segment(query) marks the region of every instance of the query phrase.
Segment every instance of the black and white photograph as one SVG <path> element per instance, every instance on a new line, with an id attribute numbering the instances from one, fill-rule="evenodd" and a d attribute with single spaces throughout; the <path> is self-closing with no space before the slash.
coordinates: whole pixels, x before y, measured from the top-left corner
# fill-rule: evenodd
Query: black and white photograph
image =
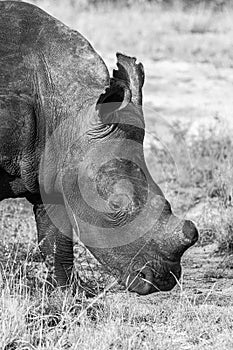
<path id="1" fill-rule="evenodd" d="M 233 350 L 233 0 L 0 0 L 0 295 L 0 350 Z"/>

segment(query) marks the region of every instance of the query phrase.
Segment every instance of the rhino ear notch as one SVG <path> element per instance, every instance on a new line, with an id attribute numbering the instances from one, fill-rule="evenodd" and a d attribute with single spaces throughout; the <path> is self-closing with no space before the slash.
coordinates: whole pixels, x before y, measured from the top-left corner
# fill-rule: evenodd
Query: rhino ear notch
<path id="1" fill-rule="evenodd" d="M 132 93 L 132 102 L 136 105 L 142 105 L 142 88 L 144 83 L 145 77 L 144 68 L 142 64 L 143 63 L 136 63 L 136 58 L 134 57 L 130 57 L 120 53 L 116 53 L 117 61 L 117 65 L 118 69 L 117 70 L 113 70 L 113 77 L 117 79 L 120 79 L 126 82 L 130 89 Z"/>
<path id="2" fill-rule="evenodd" d="M 101 94 L 98 100 L 96 105 L 96 109 L 99 113 L 101 117 L 101 119 L 106 119 L 106 117 L 111 116 L 112 113 L 116 111 L 120 110 L 124 108 L 130 103 L 131 99 L 131 92 L 129 88 L 127 83 L 118 79 L 112 78 L 111 78 L 110 82 L 110 86 L 106 88 L 105 93 Z"/>

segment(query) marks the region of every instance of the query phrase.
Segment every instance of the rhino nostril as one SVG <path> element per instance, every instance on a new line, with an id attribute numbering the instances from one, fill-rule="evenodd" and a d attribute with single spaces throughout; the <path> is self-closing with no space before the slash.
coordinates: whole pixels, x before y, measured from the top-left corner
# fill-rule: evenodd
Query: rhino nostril
<path id="1" fill-rule="evenodd" d="M 188 220 L 186 220 L 183 226 L 183 230 L 182 228 L 185 238 L 188 239 L 190 242 L 190 244 L 194 244 L 197 240 L 198 238 L 198 231 L 196 227 L 192 221 Z"/>
<path id="2" fill-rule="evenodd" d="M 141 295 L 145 295 L 150 293 L 152 289 L 153 285 L 153 272 L 148 268 L 142 268 L 144 269 L 136 270 L 129 275 L 126 280 L 126 287 L 129 291 L 136 292 Z"/>
<path id="3" fill-rule="evenodd" d="M 146 275 L 142 272 L 141 271 L 138 275 L 138 277 L 142 279 L 146 279 Z"/>

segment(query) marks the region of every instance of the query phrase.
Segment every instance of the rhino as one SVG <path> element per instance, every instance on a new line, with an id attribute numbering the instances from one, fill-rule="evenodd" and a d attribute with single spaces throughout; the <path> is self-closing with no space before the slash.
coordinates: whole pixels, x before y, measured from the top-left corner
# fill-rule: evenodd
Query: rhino
<path id="1" fill-rule="evenodd" d="M 198 232 L 193 222 L 176 217 L 172 212 L 171 207 L 158 185 L 153 180 L 147 168 L 143 151 L 145 128 L 142 103 L 142 90 L 144 82 L 144 67 L 133 58 L 117 52 L 117 68 L 110 74 L 104 62 L 85 38 L 36 6 L 24 2 L 0 1 L 0 8 L 0 200 L 24 197 L 32 204 L 36 222 L 40 250 L 43 257 L 52 261 L 55 286 L 64 287 L 71 285 L 74 258 L 73 247 L 76 235 L 91 253 L 119 283 L 129 291 L 144 295 L 154 292 L 171 290 L 176 284 L 181 274 L 181 258 L 184 252 L 198 240 Z"/>

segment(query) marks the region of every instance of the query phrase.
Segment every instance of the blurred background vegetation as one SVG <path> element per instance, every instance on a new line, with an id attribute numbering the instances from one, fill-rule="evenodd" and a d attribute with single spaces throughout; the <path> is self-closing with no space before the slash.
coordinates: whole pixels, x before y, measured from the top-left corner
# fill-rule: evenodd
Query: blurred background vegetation
<path id="1" fill-rule="evenodd" d="M 76 8 L 80 6 L 87 7 L 91 5 L 97 6 L 105 4 L 109 4 L 125 6 L 133 6 L 136 4 L 145 4 L 143 5 L 151 4 L 155 4 L 165 6 L 184 6 L 185 8 L 192 7 L 197 5 L 204 4 L 205 6 L 209 6 L 217 8 L 221 8 L 231 3 L 231 0 L 67 0 L 63 2 L 65 2 L 71 6 L 72 8 Z M 34 0 L 31 2 L 37 3 L 41 3 L 41 0 Z M 55 0 L 51 0 L 50 2 L 55 2 Z"/>

